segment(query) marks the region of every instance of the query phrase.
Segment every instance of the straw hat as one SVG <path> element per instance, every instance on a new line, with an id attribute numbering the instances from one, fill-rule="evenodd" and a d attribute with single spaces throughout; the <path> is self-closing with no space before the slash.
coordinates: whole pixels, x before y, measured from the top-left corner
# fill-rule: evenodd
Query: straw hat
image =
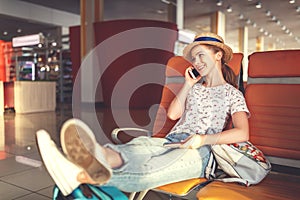
<path id="1" fill-rule="evenodd" d="M 191 60 L 191 58 L 190 51 L 196 46 L 202 44 L 207 44 L 215 46 L 221 48 L 224 52 L 223 58 L 226 64 L 227 63 L 231 60 L 231 59 L 233 55 L 233 52 L 231 48 L 225 44 L 223 38 L 216 34 L 212 33 L 202 33 L 200 34 L 195 36 L 195 38 L 193 42 L 185 47 L 183 51 L 183 55 L 186 59 Z"/>

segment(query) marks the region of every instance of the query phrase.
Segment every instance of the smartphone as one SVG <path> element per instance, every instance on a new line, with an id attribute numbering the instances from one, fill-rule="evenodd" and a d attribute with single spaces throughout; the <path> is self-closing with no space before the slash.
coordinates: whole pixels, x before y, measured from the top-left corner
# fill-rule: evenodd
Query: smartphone
<path id="1" fill-rule="evenodd" d="M 182 146 L 183 143 L 181 142 L 177 142 L 175 143 L 165 143 L 164 145 L 165 147 L 178 148 L 181 146 Z"/>
<path id="2" fill-rule="evenodd" d="M 197 79 L 198 76 L 200 76 L 199 72 L 194 68 L 193 67 L 192 71 L 189 71 L 190 76 L 194 79 Z"/>

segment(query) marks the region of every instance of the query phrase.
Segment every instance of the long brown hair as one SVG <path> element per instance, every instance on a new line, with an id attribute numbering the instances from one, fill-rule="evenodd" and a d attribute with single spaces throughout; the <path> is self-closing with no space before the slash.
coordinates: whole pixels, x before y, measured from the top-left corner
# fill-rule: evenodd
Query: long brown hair
<path id="1" fill-rule="evenodd" d="M 221 68 L 223 76 L 226 82 L 237 88 L 238 88 L 237 81 L 237 77 L 234 73 L 232 69 L 226 64 L 223 58 L 221 60 L 222 66 L 222 70 Z M 210 49 L 211 49 L 216 53 L 220 51 L 223 53 L 224 56 L 224 52 L 221 48 L 211 45 L 205 45 Z"/>
<path id="2" fill-rule="evenodd" d="M 222 73 L 224 77 L 225 81 L 237 88 L 238 88 L 237 81 L 237 77 L 234 73 L 233 71 L 227 64 L 223 63 L 222 64 Z"/>

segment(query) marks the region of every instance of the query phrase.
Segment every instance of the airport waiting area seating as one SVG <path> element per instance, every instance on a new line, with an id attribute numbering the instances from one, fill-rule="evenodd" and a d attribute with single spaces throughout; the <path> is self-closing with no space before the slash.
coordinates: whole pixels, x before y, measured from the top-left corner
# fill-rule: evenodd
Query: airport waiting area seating
<path id="1" fill-rule="evenodd" d="M 272 171 L 261 183 L 247 187 L 234 183 L 227 183 L 215 181 L 198 190 L 197 185 L 206 180 L 204 179 L 194 179 L 162 186 L 153 190 L 189 199 L 209 200 L 216 199 L 222 199 L 226 200 L 239 199 L 243 200 L 254 199 L 299 199 L 300 183 L 300 105 L 300 50 L 278 50 L 280 51 L 256 52 L 248 56 L 248 79 L 245 90 L 245 96 L 247 104 L 251 113 L 249 120 L 250 132 L 250 141 L 263 151 L 270 160 L 272 164 Z M 164 116 L 169 103 L 171 103 L 162 99 L 172 98 L 180 88 L 180 84 L 184 82 L 178 77 L 182 76 L 183 70 L 179 66 L 186 64 L 184 60 L 178 61 L 183 63 L 171 70 L 167 65 L 166 76 L 166 86 L 163 90 L 160 110 L 158 110 L 157 117 L 153 130 L 153 135 L 157 137 L 163 137 L 166 132 L 173 126 L 175 122 L 171 123 Z M 137 199 L 142 199 L 147 191 L 143 191 Z M 170 59 L 168 65 L 172 65 L 174 59 Z M 189 191 L 189 189 L 196 187 L 196 190 Z M 184 196 L 188 193 L 188 197 Z"/>
<path id="2" fill-rule="evenodd" d="M 165 84 L 162 91 L 162 95 L 160 103 L 155 119 L 154 125 L 152 131 L 145 130 L 136 128 L 124 128 L 124 127 L 113 129 L 112 136 L 113 140 L 117 143 L 122 143 L 119 139 L 119 133 L 126 131 L 128 132 L 133 131 L 137 131 L 146 132 L 148 136 L 157 137 L 164 137 L 171 129 L 177 121 L 171 120 L 167 118 L 166 112 L 171 102 L 182 86 L 183 86 L 185 69 L 192 64 L 180 56 L 175 56 L 170 58 L 166 66 L 165 74 L 166 78 L 165 80 Z M 166 185 L 153 189 L 158 192 L 166 193 L 172 196 L 180 197 L 188 199 L 192 199 L 196 197 L 197 187 L 202 183 L 208 181 L 204 178 L 197 178 Z M 239 75 L 242 67 L 243 53 L 234 53 L 233 59 L 228 64 L 234 72 L 237 77 L 237 80 L 239 80 Z M 142 199 L 146 195 L 148 191 L 143 191 L 138 195 L 137 199 Z M 138 194 L 132 193 L 129 199 L 133 199 Z"/>
<path id="3" fill-rule="evenodd" d="M 197 194 L 197 198 L 200 200 L 223 199 L 227 200 L 238 199 L 299 199 L 300 183 L 300 83 L 300 50 L 278 50 L 280 51 L 256 52 L 249 56 L 247 85 L 245 89 L 245 96 L 247 104 L 251 113 L 249 120 L 250 130 L 250 141 L 263 151 L 266 156 L 268 156 L 272 164 L 272 171 L 262 182 L 257 185 L 246 187 L 233 183 L 213 182 L 200 190 Z"/>

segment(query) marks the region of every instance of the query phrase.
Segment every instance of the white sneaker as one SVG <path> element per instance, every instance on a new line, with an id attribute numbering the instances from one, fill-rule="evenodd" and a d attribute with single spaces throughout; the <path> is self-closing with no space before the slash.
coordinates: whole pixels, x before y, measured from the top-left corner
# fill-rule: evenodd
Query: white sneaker
<path id="1" fill-rule="evenodd" d="M 66 121 L 63 125 L 61 129 L 60 138 L 63 151 L 69 160 L 78 165 L 82 167 L 96 183 L 101 185 L 108 182 L 112 175 L 112 168 L 108 165 L 103 153 L 103 148 L 98 144 L 92 131 L 85 123 L 78 119 L 73 118 Z"/>
<path id="2" fill-rule="evenodd" d="M 39 151 L 45 166 L 50 175 L 53 179 L 55 183 L 63 194 L 63 195 L 68 196 L 74 189 L 78 187 L 81 183 L 77 181 L 77 175 L 84 170 L 80 167 L 74 164 L 67 159 L 62 154 L 58 149 L 54 142 L 50 137 L 48 133 L 44 130 L 39 130 L 36 134 L 37 143 Z"/>

